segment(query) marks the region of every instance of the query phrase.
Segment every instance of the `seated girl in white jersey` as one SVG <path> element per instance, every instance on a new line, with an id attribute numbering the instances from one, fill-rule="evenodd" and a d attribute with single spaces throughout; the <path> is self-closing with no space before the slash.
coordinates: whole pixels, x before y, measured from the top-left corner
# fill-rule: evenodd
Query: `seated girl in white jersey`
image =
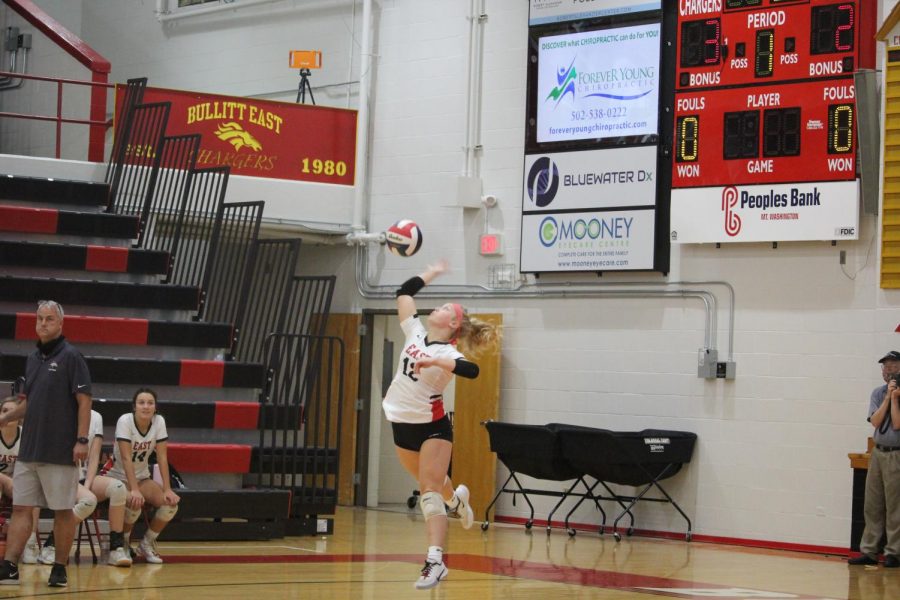
<path id="1" fill-rule="evenodd" d="M 424 566 L 414 586 L 418 589 L 429 589 L 439 584 L 449 573 L 442 559 L 448 526 L 448 514 L 459 517 L 464 528 L 470 528 L 474 518 L 469 502 L 469 489 L 462 484 L 454 490 L 448 474 L 453 442 L 452 426 L 443 408 L 443 391 L 454 375 L 469 378 L 477 377 L 480 369 L 457 349 L 457 342 L 471 355 L 496 342 L 500 332 L 492 325 L 469 317 L 461 305 L 453 303 L 443 304 L 428 315 L 423 325 L 418 317 L 413 296 L 438 275 L 447 270 L 447 262 L 442 260 L 404 283 L 397 292 L 398 315 L 405 339 L 396 374 L 383 400 L 384 413 L 392 425 L 395 447 L 402 466 L 418 481 L 420 493 L 420 508 L 425 519 L 429 547 Z"/>
<path id="2" fill-rule="evenodd" d="M 11 421 L 0 428 L 0 497 L 5 498 L 11 503 L 13 494 L 13 484 L 12 480 L 15 469 L 15 464 L 18 458 L 21 433 L 21 424 L 16 421 Z M 37 542 L 37 528 L 40 509 L 35 507 L 32 533 L 28 539 L 22 555 L 22 562 L 28 564 L 34 564 L 38 563 L 39 550 Z M 0 416 L 7 414 L 13 410 L 19 401 L 14 397 L 10 396 L 5 398 L 0 404 Z"/>
<path id="3" fill-rule="evenodd" d="M 123 531 L 125 507 L 127 492 L 124 484 L 120 481 L 97 474 L 103 439 L 103 425 L 102 416 L 96 411 L 92 410 L 88 437 L 90 441 L 87 464 L 83 464 L 77 492 L 77 501 L 73 511 L 76 518 L 76 527 L 94 511 L 98 503 L 108 499 L 109 545 L 108 564 L 121 567 L 130 567 L 132 563 L 130 552 L 125 548 Z M 51 531 L 43 545 L 38 560 L 43 564 L 53 565 L 55 555 L 54 539 Z"/>
<path id="4" fill-rule="evenodd" d="M 11 499 L 13 494 L 13 486 L 12 479 L 19 450 L 19 445 L 21 434 L 21 425 L 16 421 L 11 421 L 0 428 L 0 496 Z M 6 397 L 0 404 L 0 416 L 9 413 L 16 407 L 17 401 L 15 397 Z"/>
<path id="5" fill-rule="evenodd" d="M 128 489 L 125 516 L 125 542 L 127 547 L 132 527 L 140 516 L 145 502 L 157 509 L 144 536 L 137 549 L 137 555 L 142 557 L 149 563 L 161 564 L 163 561 L 157 550 L 157 537 L 176 514 L 180 497 L 171 489 L 167 456 L 167 432 L 164 418 L 157 413 L 157 393 L 148 388 L 140 388 L 135 394 L 133 400 L 133 412 L 122 415 L 116 424 L 114 455 L 100 473 L 124 483 Z M 162 486 L 152 479 L 147 460 L 155 450 L 157 458 L 157 463 L 162 479 Z"/>

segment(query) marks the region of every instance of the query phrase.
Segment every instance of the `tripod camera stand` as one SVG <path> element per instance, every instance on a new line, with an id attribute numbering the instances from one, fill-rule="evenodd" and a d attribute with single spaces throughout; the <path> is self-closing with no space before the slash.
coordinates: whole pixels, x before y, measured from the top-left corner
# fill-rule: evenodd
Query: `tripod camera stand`
<path id="1" fill-rule="evenodd" d="M 310 69 L 306 68 L 301 68 L 299 72 L 300 76 L 300 82 L 299 84 L 296 102 L 306 104 L 306 94 L 308 92 L 312 105 L 316 104 L 311 86 L 309 82 L 309 77 L 311 73 Z"/>

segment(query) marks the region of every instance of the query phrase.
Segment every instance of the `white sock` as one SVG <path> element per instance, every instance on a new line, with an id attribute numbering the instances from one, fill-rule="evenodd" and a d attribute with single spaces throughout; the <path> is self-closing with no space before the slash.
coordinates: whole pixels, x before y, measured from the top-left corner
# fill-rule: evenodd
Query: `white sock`
<path id="1" fill-rule="evenodd" d="M 159 533 L 152 530 L 148 528 L 145 534 L 144 539 L 151 543 L 155 541 L 158 537 Z"/>
<path id="2" fill-rule="evenodd" d="M 123 541 L 125 546 L 129 546 L 130 540 L 131 531 L 126 531 L 128 532 L 123 532 Z"/>
<path id="3" fill-rule="evenodd" d="M 438 546 L 429 546 L 428 550 L 427 559 L 432 562 L 438 563 L 442 563 L 442 554 L 443 556 L 442 548 Z"/>
<path id="4" fill-rule="evenodd" d="M 454 491 L 453 495 L 449 500 L 445 500 L 445 505 L 450 508 L 453 509 L 457 508 L 459 503 L 459 499 Z"/>
<path id="5" fill-rule="evenodd" d="M 37 540 L 36 533 L 32 532 L 29 537 L 26 543 L 26 545 L 30 545 L 35 546 L 37 545 Z"/>

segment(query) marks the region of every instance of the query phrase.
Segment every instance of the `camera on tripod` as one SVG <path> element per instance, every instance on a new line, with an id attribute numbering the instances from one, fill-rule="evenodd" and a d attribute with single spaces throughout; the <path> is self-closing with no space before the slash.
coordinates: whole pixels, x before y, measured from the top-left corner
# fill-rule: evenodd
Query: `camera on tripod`
<path id="1" fill-rule="evenodd" d="M 322 66 L 322 52 L 318 50 L 293 50 L 289 52 L 289 67 L 295 69 L 299 69 L 300 81 L 296 102 L 305 104 L 307 91 L 314 106 L 315 101 L 310 84 L 308 79 L 311 74 L 311 69 L 320 69 Z"/>

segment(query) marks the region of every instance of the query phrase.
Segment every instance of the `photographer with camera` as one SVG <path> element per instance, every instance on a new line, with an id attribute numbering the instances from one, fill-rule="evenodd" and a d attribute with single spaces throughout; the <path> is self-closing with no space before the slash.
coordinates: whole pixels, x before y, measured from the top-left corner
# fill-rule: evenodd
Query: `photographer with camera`
<path id="1" fill-rule="evenodd" d="M 895 350 L 889 352 L 879 360 L 885 385 L 880 386 L 871 393 L 868 420 L 875 429 L 873 437 L 875 446 L 871 454 L 866 481 L 864 510 L 865 526 L 860 545 L 861 555 L 847 561 L 852 565 L 877 565 L 879 552 L 883 549 L 885 555 L 884 568 L 900 568 L 900 352 Z M 886 543 L 882 549 L 882 532 L 886 533 Z"/>

